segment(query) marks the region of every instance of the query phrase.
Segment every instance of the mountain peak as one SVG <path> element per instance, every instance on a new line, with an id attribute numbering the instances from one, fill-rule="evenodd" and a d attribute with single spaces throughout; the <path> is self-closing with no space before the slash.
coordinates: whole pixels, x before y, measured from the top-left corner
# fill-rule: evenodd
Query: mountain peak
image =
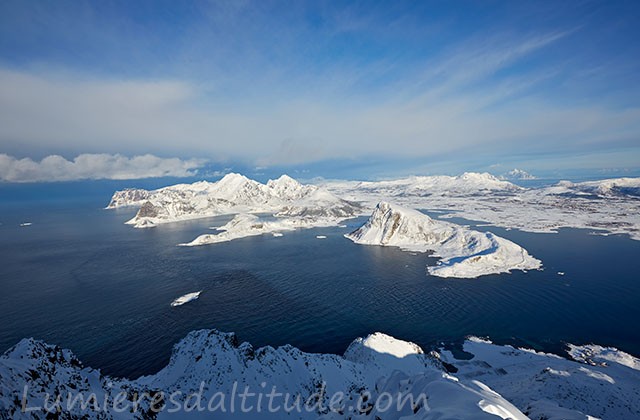
<path id="1" fill-rule="evenodd" d="M 504 180 L 533 180 L 537 178 L 526 171 L 516 168 L 512 170 L 507 172 L 501 176 L 500 175 L 499 179 Z"/>
<path id="2" fill-rule="evenodd" d="M 284 174 L 275 180 L 269 180 L 266 185 L 278 196 L 282 198 L 293 199 L 298 199 L 303 198 L 317 189 L 315 186 L 307 185 L 303 185 L 296 180 L 285 174 Z"/>
<path id="3" fill-rule="evenodd" d="M 280 186 L 299 186 L 303 185 L 298 182 L 298 181 L 291 177 L 286 174 L 283 174 L 278 178 L 274 180 L 269 180 L 266 185 L 271 187 Z"/>
<path id="4" fill-rule="evenodd" d="M 417 217 L 424 220 L 432 220 L 429 216 L 420 212 L 416 210 L 404 207 L 384 201 L 380 201 L 376 206 L 376 210 L 372 216 L 373 218 L 376 213 L 383 214 L 389 213 L 394 214 L 398 214 L 404 216 L 410 216 Z"/>
<path id="5" fill-rule="evenodd" d="M 226 198 L 231 198 L 230 194 L 232 195 L 247 189 L 254 190 L 259 189 L 264 186 L 256 181 L 252 180 L 241 174 L 234 173 L 227 174 L 215 184 L 215 190 Z"/>
<path id="6" fill-rule="evenodd" d="M 233 173 L 233 172 L 225 175 L 217 182 L 220 183 L 235 183 L 243 181 L 248 181 L 249 179 L 243 175 L 238 173 Z"/>
<path id="7" fill-rule="evenodd" d="M 482 180 L 495 181 L 499 181 L 499 179 L 493 175 L 489 173 L 485 172 L 481 173 L 477 172 L 466 172 L 459 176 L 460 179 L 467 180 Z"/>

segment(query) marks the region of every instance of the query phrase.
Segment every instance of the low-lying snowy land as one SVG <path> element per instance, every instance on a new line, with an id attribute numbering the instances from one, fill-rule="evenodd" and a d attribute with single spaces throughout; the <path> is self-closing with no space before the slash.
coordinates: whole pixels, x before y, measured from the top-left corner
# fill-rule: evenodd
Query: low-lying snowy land
<path id="1" fill-rule="evenodd" d="M 328 181 L 323 184 L 328 190 L 345 199 L 360 202 L 370 207 L 381 201 L 390 201 L 411 208 L 443 211 L 442 217 L 462 217 L 470 220 L 481 221 L 500 227 L 518 229 L 531 232 L 554 232 L 563 227 L 594 229 L 599 233 L 626 234 L 635 240 L 640 240 L 640 178 L 621 178 L 577 183 L 562 181 L 552 186 L 533 188 L 524 188 L 486 173 L 466 173 L 459 176 L 417 176 L 395 180 L 370 182 L 348 181 Z"/>
<path id="2" fill-rule="evenodd" d="M 0 357 L 0 418 L 41 419 L 52 417 L 98 419 L 226 418 L 377 419 L 488 419 L 499 418 L 522 419 L 631 419 L 640 416 L 640 360 L 615 349 L 596 346 L 571 346 L 568 354 L 576 360 L 496 344 L 471 337 L 463 345 L 472 358 L 458 361 L 448 350 L 425 352 L 418 345 L 378 333 L 354 340 L 343 356 L 305 353 L 291 346 L 254 348 L 248 343 L 240 343 L 235 335 L 211 330 L 192 331 L 175 346 L 169 364 L 156 374 L 132 380 L 108 377 L 80 362 L 70 351 L 32 339 L 24 339 Z M 83 409 L 78 396 L 88 401 Z"/>
<path id="3" fill-rule="evenodd" d="M 195 246 L 213 244 L 253 236 L 261 235 L 270 233 L 276 236 L 282 236 L 282 232 L 287 231 L 304 228 L 309 228 L 335 225 L 339 221 L 335 219 L 322 217 L 317 218 L 281 217 L 267 222 L 256 215 L 242 213 L 237 215 L 229 222 L 223 226 L 214 229 L 221 233 L 213 234 L 204 234 L 199 236 L 191 242 L 179 244 L 181 246 Z"/>
<path id="4" fill-rule="evenodd" d="M 403 250 L 421 252 L 433 251 L 435 256 L 441 258 L 437 266 L 428 267 L 429 273 L 441 277 L 474 278 L 482 275 L 504 273 L 513 270 L 521 270 L 540 269 L 541 262 L 529 255 L 525 249 L 510 241 L 488 232 L 479 232 L 451 223 L 435 220 L 420 212 L 384 202 L 380 202 L 376 207 L 372 215 L 363 226 L 345 236 L 358 244 L 388 246 L 396 246 Z"/>

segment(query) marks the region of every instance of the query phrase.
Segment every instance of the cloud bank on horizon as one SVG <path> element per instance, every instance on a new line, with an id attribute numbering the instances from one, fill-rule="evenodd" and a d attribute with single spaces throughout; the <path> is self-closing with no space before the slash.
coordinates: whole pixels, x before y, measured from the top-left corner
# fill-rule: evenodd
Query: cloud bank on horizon
<path id="1" fill-rule="evenodd" d="M 640 5 L 633 2 L 502 3 L 489 6 L 472 2 L 395 2 L 338 4 L 334 2 L 192 2 L 161 4 L 144 1 L 119 3 L 93 2 L 3 2 L 0 6 L 0 152 L 16 157 L 3 157 L 4 179 L 25 180 L 38 171 L 19 168 L 49 165 L 49 155 L 75 156 L 88 154 L 177 156 L 179 160 L 160 160 L 170 173 L 190 172 L 193 157 L 221 162 L 232 161 L 258 166 L 295 165 L 343 159 L 444 162 L 455 170 L 467 170 L 471 158 L 476 168 L 514 161 L 530 170 L 544 167 L 638 168 L 640 160 L 640 50 L 640 30 L 635 23 Z M 63 180 L 82 170 L 76 162 L 55 160 Z M 130 169 L 116 169 L 113 176 L 121 176 Z"/>
<path id="2" fill-rule="evenodd" d="M 206 162 L 201 159 L 182 160 L 177 158 L 160 158 L 149 154 L 130 158 L 120 155 L 98 154 L 80 154 L 72 160 L 68 160 L 61 156 L 51 155 L 44 158 L 40 162 L 27 158 L 19 159 L 0 153 L 0 181 L 11 182 L 41 182 L 64 181 L 87 179 L 93 180 L 102 179 L 120 180 L 165 177 L 187 177 L 196 175 L 198 169 L 202 167 Z"/>

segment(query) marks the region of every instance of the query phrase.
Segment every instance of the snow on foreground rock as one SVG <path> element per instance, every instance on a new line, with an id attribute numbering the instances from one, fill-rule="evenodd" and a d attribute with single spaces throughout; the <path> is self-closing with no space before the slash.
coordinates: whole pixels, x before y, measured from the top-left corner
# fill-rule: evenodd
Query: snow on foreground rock
<path id="1" fill-rule="evenodd" d="M 379 202 L 371 216 L 362 227 L 344 236 L 359 244 L 389 246 L 396 246 L 403 250 L 421 252 L 434 251 L 434 255 L 441 258 L 437 266 L 428 267 L 429 274 L 442 277 L 473 278 L 484 275 L 510 272 L 510 270 L 525 270 L 541 268 L 541 262 L 529 255 L 527 251 L 515 243 L 490 233 L 477 232 L 451 223 L 435 220 L 420 212 L 384 202 Z"/>
<path id="2" fill-rule="evenodd" d="M 604 419 L 631 419 L 640 417 L 640 375 L 638 359 L 615 349 L 596 346 L 570 346 L 576 362 L 555 355 L 493 344 L 473 337 L 465 341 L 463 349 L 473 357 L 469 360 L 458 360 L 447 350 L 426 354 L 418 345 L 378 333 L 354 340 L 343 356 L 305 353 L 291 346 L 254 348 L 248 343 L 240 343 L 235 335 L 211 330 L 192 331 L 175 346 L 169 364 L 156 374 L 134 380 L 113 378 L 83 365 L 70 351 L 32 339 L 24 339 L 0 357 L 0 418 L 45 418 L 48 413 L 37 407 L 61 408 L 63 418 L 119 419 L 144 418 L 208 418 L 399 419 L 493 419 L 498 418 L 531 419 L 587 419 L 593 416 Z M 90 402 L 82 408 L 79 396 Z"/>
<path id="3" fill-rule="evenodd" d="M 107 208 L 111 209 L 127 206 L 136 206 L 140 207 L 137 213 L 128 223 L 138 228 L 151 227 L 164 223 L 235 213 L 273 213 L 281 217 L 295 217 L 302 220 L 331 219 L 338 221 L 358 214 L 360 210 L 359 205 L 341 199 L 321 188 L 311 185 L 304 185 L 285 175 L 275 180 L 270 180 L 265 185 L 241 175 L 232 173 L 215 182 L 202 181 L 191 184 L 179 184 L 151 191 L 136 189 L 131 189 L 115 192 Z"/>
<path id="4" fill-rule="evenodd" d="M 640 360 L 617 349 L 591 345 L 581 346 L 569 345 L 569 354 L 575 361 L 571 361 L 552 354 L 539 353 L 531 350 L 496 345 L 486 340 L 471 338 L 464 343 L 463 350 L 474 355 L 470 360 L 457 360 L 448 350 L 440 353 L 442 360 L 455 366 L 458 371 L 454 374 L 461 380 L 477 380 L 487 385 L 513 403 L 532 419 L 542 419 L 555 420 L 599 418 L 604 419 L 640 419 Z"/>
<path id="5" fill-rule="evenodd" d="M 63 395 L 59 407 L 74 418 L 152 418 L 226 418 L 273 418 L 336 419 L 347 418 L 378 419 L 431 419 L 452 418 L 463 419 L 526 418 L 516 407 L 483 384 L 474 380 L 462 381 L 446 373 L 436 357 L 426 354 L 416 345 L 379 333 L 353 341 L 344 356 L 305 353 L 291 346 L 254 348 L 248 343 L 239 343 L 235 335 L 209 330 L 193 331 L 175 346 L 169 364 L 157 374 L 133 380 L 110 378 L 93 369 L 84 367 L 70 352 L 32 339 L 25 339 L 0 357 L 0 418 L 45 418 L 47 413 L 36 408 L 44 406 L 49 392 L 48 408 L 55 409 L 55 396 Z M 69 409 L 68 401 L 82 394 L 87 401 L 94 392 L 96 400 L 83 409 L 78 402 Z M 139 401 L 138 409 L 120 411 L 123 407 L 134 408 L 134 401 Z"/>

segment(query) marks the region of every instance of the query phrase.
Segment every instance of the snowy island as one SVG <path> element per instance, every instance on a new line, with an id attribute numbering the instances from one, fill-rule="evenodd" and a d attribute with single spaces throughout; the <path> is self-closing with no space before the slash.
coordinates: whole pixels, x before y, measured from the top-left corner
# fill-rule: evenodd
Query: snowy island
<path id="1" fill-rule="evenodd" d="M 24 339 L 0 357 L 0 417 L 16 419 L 45 419 L 59 414 L 44 411 L 60 409 L 62 418 L 108 419 L 221 418 L 273 419 L 288 418 L 315 419 L 497 419 L 630 419 L 640 417 L 640 360 L 618 350 L 593 346 L 569 346 L 568 359 L 555 355 L 498 345 L 472 337 L 465 341 L 464 348 L 471 359 L 457 360 L 450 351 L 440 349 L 426 353 L 418 345 L 378 333 L 354 340 L 343 355 L 305 353 L 291 346 L 254 348 L 248 343 L 240 343 L 235 335 L 214 330 L 192 331 L 175 346 L 168 365 L 155 374 L 134 379 L 112 378 L 82 364 L 70 351 L 32 339 Z M 255 394 L 243 403 L 252 410 L 242 412 L 240 393 L 246 389 Z M 80 403 L 69 406 L 68 401 L 80 395 L 90 402 L 83 409 Z M 268 399 L 266 394 L 275 389 L 279 394 Z M 62 396 L 58 405 L 55 396 Z"/>
<path id="2" fill-rule="evenodd" d="M 380 202 L 376 207 L 372 215 L 362 227 L 344 236 L 358 244 L 388 246 L 395 246 L 407 251 L 422 252 L 433 251 L 435 256 L 441 258 L 437 266 L 428 267 L 429 274 L 441 277 L 474 278 L 482 275 L 504 273 L 513 270 L 541 269 L 541 262 L 529 255 L 525 249 L 510 241 L 488 232 L 484 233 L 476 231 L 451 223 L 435 220 L 420 212 L 384 202 Z"/>
<path id="3" fill-rule="evenodd" d="M 180 306 L 198 299 L 202 291 L 197 291 L 199 292 L 194 292 L 188 293 L 172 301 L 171 306 L 173 307 Z"/>
<path id="4" fill-rule="evenodd" d="M 140 207 L 134 218 L 126 222 L 137 228 L 153 227 L 159 224 L 214 216 L 243 213 L 270 213 L 279 217 L 292 219 L 301 226 L 327 225 L 357 215 L 361 210 L 358 204 L 340 199 L 325 189 L 314 185 L 304 185 L 286 175 L 263 184 L 239 174 L 231 173 L 216 182 L 201 181 L 190 184 L 179 184 L 151 191 L 136 189 L 131 189 L 115 192 L 107 208 L 112 209 L 129 206 Z"/>

